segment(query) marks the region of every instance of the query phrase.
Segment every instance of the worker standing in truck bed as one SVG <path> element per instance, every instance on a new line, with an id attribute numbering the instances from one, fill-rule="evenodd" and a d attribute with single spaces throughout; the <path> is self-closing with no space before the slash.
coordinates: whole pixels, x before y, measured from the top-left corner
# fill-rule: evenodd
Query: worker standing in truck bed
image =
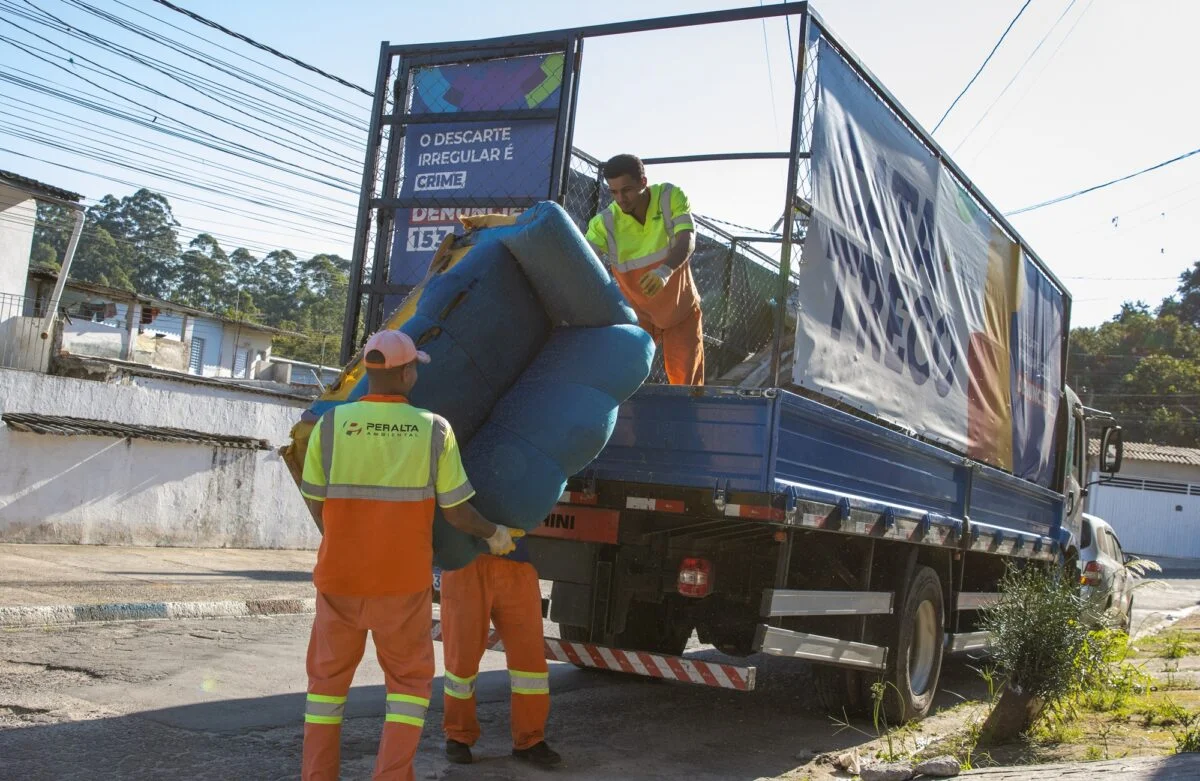
<path id="1" fill-rule="evenodd" d="M 512 531 L 488 521 L 467 501 L 475 494 L 464 471 L 453 431 L 442 417 L 410 405 L 406 399 L 418 378 L 418 363 L 429 363 L 429 356 L 418 350 L 410 337 L 399 331 L 379 331 L 368 340 L 363 351 L 370 392 L 359 401 L 334 407 L 322 415 L 314 428 L 305 457 L 301 490 L 323 538 L 313 576 L 316 591 L 316 613 L 307 655 L 308 689 L 305 716 L 302 774 L 304 781 L 335 781 L 339 776 L 341 727 L 346 699 L 370 629 L 386 685 L 386 715 L 373 779 L 413 781 L 412 764 L 428 708 L 434 670 L 432 638 L 432 539 L 435 501 L 452 527 L 487 540 L 491 552 L 502 555 L 513 550 Z"/>
<path id="2" fill-rule="evenodd" d="M 643 162 L 636 156 L 621 153 L 605 163 L 602 170 L 614 202 L 589 222 L 586 238 L 601 259 L 605 260 L 625 297 L 637 315 L 640 324 L 662 348 L 664 364 L 670 385 L 704 385 L 703 325 L 699 298 L 689 263 L 695 248 L 695 230 L 689 202 L 682 189 L 668 183 L 648 185 Z"/>

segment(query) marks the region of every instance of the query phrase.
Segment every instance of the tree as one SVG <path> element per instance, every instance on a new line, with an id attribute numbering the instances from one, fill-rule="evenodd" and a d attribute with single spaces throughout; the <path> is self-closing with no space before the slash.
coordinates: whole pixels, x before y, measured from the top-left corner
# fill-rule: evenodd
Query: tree
<path id="1" fill-rule="evenodd" d="M 75 220 L 73 210 L 60 204 L 38 200 L 37 205 L 37 213 L 34 230 L 31 258 L 33 265 L 58 269 L 65 254 L 74 225 Z"/>
<path id="2" fill-rule="evenodd" d="M 1197 260 L 1191 268 L 1181 273 L 1179 285 L 1177 289 L 1178 297 L 1178 302 L 1172 302 L 1179 318 L 1193 325 L 1200 326 L 1200 260 Z"/>
<path id="3" fill-rule="evenodd" d="M 303 336 L 278 336 L 273 344 L 276 353 L 298 360 L 326 365 L 336 360 L 347 296 L 348 284 L 349 262 L 337 255 L 318 254 L 300 264 L 298 277 L 300 282 L 294 298 L 297 306 L 292 319 L 294 327 L 303 331 Z"/>
<path id="4" fill-rule="evenodd" d="M 92 226 L 90 230 L 85 228 L 76 256 L 69 273 L 69 277 L 125 290 L 135 291 L 133 282 L 129 279 L 129 271 L 124 254 L 113 237 L 102 227 Z"/>
<path id="5" fill-rule="evenodd" d="M 1126 440 L 1195 447 L 1200 443 L 1200 425 L 1196 423 L 1200 406 L 1200 328 L 1187 314 L 1190 306 L 1200 307 L 1200 285 L 1192 285 L 1191 280 L 1200 281 L 1200 267 L 1182 274 L 1179 297 L 1166 299 L 1155 313 L 1144 302 L 1126 302 L 1114 319 L 1095 328 L 1082 328 L 1072 331 L 1069 370 L 1072 385 L 1082 393 L 1085 403 L 1112 411 L 1126 431 Z"/>
<path id="6" fill-rule="evenodd" d="M 211 234 L 201 233 L 189 243 L 190 249 L 181 255 L 176 278 L 178 291 L 173 300 L 215 313 L 223 313 L 226 309 L 236 305 L 231 284 L 232 273 L 230 260 L 215 238 Z"/>
<path id="7" fill-rule="evenodd" d="M 110 194 L 88 209 L 88 228 L 105 230 L 116 243 L 125 274 L 138 292 L 162 298 L 169 298 L 177 280 L 179 257 L 177 226 L 169 202 L 165 196 L 143 188 L 133 194 L 119 200 Z"/>

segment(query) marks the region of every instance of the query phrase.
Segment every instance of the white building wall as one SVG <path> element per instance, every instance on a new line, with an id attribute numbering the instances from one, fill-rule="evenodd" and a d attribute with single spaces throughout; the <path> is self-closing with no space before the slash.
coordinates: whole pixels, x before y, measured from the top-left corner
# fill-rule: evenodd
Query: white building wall
<path id="1" fill-rule="evenodd" d="M 36 203 L 27 193 L 0 184 L 0 294 L 20 296 L 25 292 L 36 214 Z M 10 315 L 20 315 L 19 311 Z"/>
<path id="2" fill-rule="evenodd" d="M 1140 462 L 1126 462 L 1126 468 L 1113 481 L 1091 486 L 1089 498 L 1089 512 L 1107 521 L 1114 529 L 1125 551 L 1150 557 L 1193 558 L 1200 559 L 1200 483 L 1165 479 L 1159 473 L 1178 474 L 1175 470 L 1143 470 Z M 1097 480 L 1099 476 L 1094 472 L 1090 479 Z M 1135 466 L 1140 474 L 1133 473 Z"/>
<path id="3" fill-rule="evenodd" d="M 164 443 L 135 439 L 30 434 L 0 426 L 0 542 L 25 542 L 267 548 L 316 548 L 320 539 L 290 473 L 275 448 L 289 441 L 289 432 L 305 403 L 197 386 L 178 391 L 161 382 L 155 387 L 97 382 L 0 369 L 0 412 L 21 412 L 80 417 L 126 423 L 185 428 L 209 433 L 264 438 L 273 446 L 271 451 L 238 450 L 185 443 Z"/>

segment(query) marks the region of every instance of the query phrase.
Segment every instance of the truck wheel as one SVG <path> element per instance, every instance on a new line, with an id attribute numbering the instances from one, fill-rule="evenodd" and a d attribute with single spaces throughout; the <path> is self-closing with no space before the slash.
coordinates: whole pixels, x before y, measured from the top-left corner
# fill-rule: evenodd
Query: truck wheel
<path id="1" fill-rule="evenodd" d="M 866 686 L 860 671 L 841 668 L 825 665 L 814 665 L 812 669 L 814 688 L 821 708 L 832 716 L 850 716 L 861 715 L 867 711 L 867 701 L 863 696 Z"/>
<path id="2" fill-rule="evenodd" d="M 926 716 L 932 706 L 941 669 L 944 632 L 944 614 L 943 593 L 938 576 L 930 567 L 917 567 L 907 591 L 900 602 L 901 608 L 897 615 L 889 651 L 888 668 L 882 679 L 884 685 L 883 700 L 884 712 L 890 724 L 897 725 Z"/>

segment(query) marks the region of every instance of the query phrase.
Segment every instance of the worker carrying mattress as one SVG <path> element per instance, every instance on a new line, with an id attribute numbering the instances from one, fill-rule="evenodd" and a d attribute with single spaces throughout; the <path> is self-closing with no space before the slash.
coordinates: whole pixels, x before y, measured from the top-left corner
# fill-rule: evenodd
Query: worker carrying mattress
<path id="1" fill-rule="evenodd" d="M 446 417 L 457 436 L 466 472 L 477 493 L 472 504 L 492 522 L 529 531 L 539 525 L 559 499 L 569 477 L 584 469 L 605 446 L 614 428 L 618 405 L 632 394 L 648 376 L 654 349 L 650 336 L 636 325 L 635 315 L 566 212 L 556 204 L 543 201 L 517 217 L 490 215 L 463 219 L 466 235 L 448 237 L 432 260 L 427 276 L 382 327 L 406 332 L 430 358 L 409 401 Z M 311 428 L 327 408 L 365 396 L 368 385 L 359 355 L 301 417 L 283 454 L 298 481 Z M 487 548 L 482 542 L 450 527 L 438 514 L 434 523 L 435 564 L 442 569 L 462 568 Z"/>

